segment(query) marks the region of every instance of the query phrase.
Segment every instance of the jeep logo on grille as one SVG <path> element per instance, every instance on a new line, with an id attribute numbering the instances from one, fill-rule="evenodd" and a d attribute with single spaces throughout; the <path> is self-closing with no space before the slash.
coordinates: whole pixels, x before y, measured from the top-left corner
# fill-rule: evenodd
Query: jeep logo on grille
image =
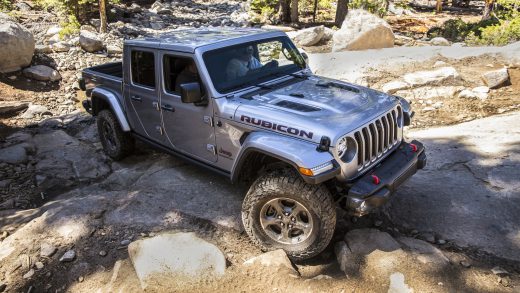
<path id="1" fill-rule="evenodd" d="M 289 127 L 281 124 L 278 124 L 271 122 L 255 118 L 252 118 L 248 116 L 242 115 L 241 117 L 241 121 L 266 128 L 281 132 L 286 133 L 297 136 L 303 137 L 307 137 L 308 139 L 312 139 L 313 135 L 313 133 L 298 129 L 293 127 Z"/>

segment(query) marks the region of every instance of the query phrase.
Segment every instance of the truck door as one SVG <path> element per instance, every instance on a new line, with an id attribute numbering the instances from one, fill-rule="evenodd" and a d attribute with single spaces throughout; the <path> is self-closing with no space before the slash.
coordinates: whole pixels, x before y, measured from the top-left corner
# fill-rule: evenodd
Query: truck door
<path id="1" fill-rule="evenodd" d="M 150 49 L 134 47 L 126 47 L 125 57 L 126 71 L 124 86 L 124 90 L 125 104 L 132 129 L 137 133 L 147 138 L 160 143 L 164 143 L 164 138 L 159 108 L 160 99 L 159 90 L 159 78 L 156 73 L 158 68 L 157 52 Z"/>
<path id="2" fill-rule="evenodd" d="M 177 150 L 202 160 L 213 162 L 217 160 L 215 141 L 215 136 L 213 124 L 212 101 L 208 96 L 208 105 L 198 106 L 192 103 L 184 103 L 181 101 L 179 85 L 182 83 L 199 82 L 203 88 L 202 90 L 207 93 L 198 74 L 198 70 L 197 65 L 190 54 L 163 52 L 161 59 L 163 83 L 161 83 L 164 88 L 161 92 L 161 108 L 163 121 L 163 125 L 168 143 Z"/>

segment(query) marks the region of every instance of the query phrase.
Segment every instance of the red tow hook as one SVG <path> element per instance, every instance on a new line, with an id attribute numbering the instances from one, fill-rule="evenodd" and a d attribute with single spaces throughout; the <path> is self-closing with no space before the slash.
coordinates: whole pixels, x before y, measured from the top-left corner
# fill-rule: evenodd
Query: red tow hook
<path id="1" fill-rule="evenodd" d="M 378 185 L 380 184 L 380 178 L 376 175 L 371 175 L 371 176 L 373 180 L 373 184 Z"/>
<path id="2" fill-rule="evenodd" d="M 413 152 L 417 152 L 418 148 L 417 145 L 411 143 L 409 144 Z"/>

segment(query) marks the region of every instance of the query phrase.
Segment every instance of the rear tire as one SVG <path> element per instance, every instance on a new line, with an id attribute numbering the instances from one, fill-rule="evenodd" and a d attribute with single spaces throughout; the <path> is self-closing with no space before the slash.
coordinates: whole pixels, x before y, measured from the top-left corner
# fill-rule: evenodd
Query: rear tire
<path id="1" fill-rule="evenodd" d="M 105 109 L 100 111 L 97 116 L 97 124 L 98 132 L 104 151 L 108 156 L 117 161 L 122 159 L 129 155 L 133 152 L 135 143 L 134 139 L 131 134 L 123 131 L 120 126 L 119 123 L 113 113 L 109 110 Z"/>
<path id="2" fill-rule="evenodd" d="M 268 251 L 279 249 L 283 249 L 292 260 L 304 260 L 315 256 L 322 252 L 331 241 L 336 223 L 336 210 L 331 194 L 323 185 L 313 185 L 305 183 L 297 173 L 289 169 L 270 171 L 258 178 L 251 186 L 244 200 L 242 208 L 242 218 L 245 229 L 251 240 L 263 250 Z"/>

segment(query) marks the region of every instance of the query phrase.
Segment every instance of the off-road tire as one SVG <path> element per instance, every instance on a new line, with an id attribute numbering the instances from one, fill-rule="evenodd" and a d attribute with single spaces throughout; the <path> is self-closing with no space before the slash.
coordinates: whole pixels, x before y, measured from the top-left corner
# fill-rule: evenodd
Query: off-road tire
<path id="1" fill-rule="evenodd" d="M 106 109 L 100 111 L 97 116 L 97 123 L 98 133 L 105 153 L 114 160 L 120 160 L 128 156 L 133 152 L 135 143 L 134 138 L 128 133 L 123 131 L 119 123 L 113 113 L 110 110 Z M 107 132 L 105 128 L 106 127 L 110 128 L 111 132 Z"/>
<path id="2" fill-rule="evenodd" d="M 290 169 L 282 169 L 268 172 L 258 178 L 251 186 L 243 202 L 242 211 L 242 219 L 245 230 L 253 242 L 257 245 L 264 251 L 269 251 L 279 249 L 283 249 L 292 260 L 305 260 L 317 255 L 325 249 L 331 240 L 333 235 L 336 223 L 336 211 L 332 196 L 324 185 L 313 185 L 305 183 L 301 177 L 294 171 Z M 295 200 L 306 208 L 312 216 L 313 224 L 313 228 L 306 240 L 297 244 L 286 244 L 277 242 L 268 236 L 261 224 L 260 218 L 261 214 L 261 210 L 264 205 L 275 198 L 286 198 Z"/>

